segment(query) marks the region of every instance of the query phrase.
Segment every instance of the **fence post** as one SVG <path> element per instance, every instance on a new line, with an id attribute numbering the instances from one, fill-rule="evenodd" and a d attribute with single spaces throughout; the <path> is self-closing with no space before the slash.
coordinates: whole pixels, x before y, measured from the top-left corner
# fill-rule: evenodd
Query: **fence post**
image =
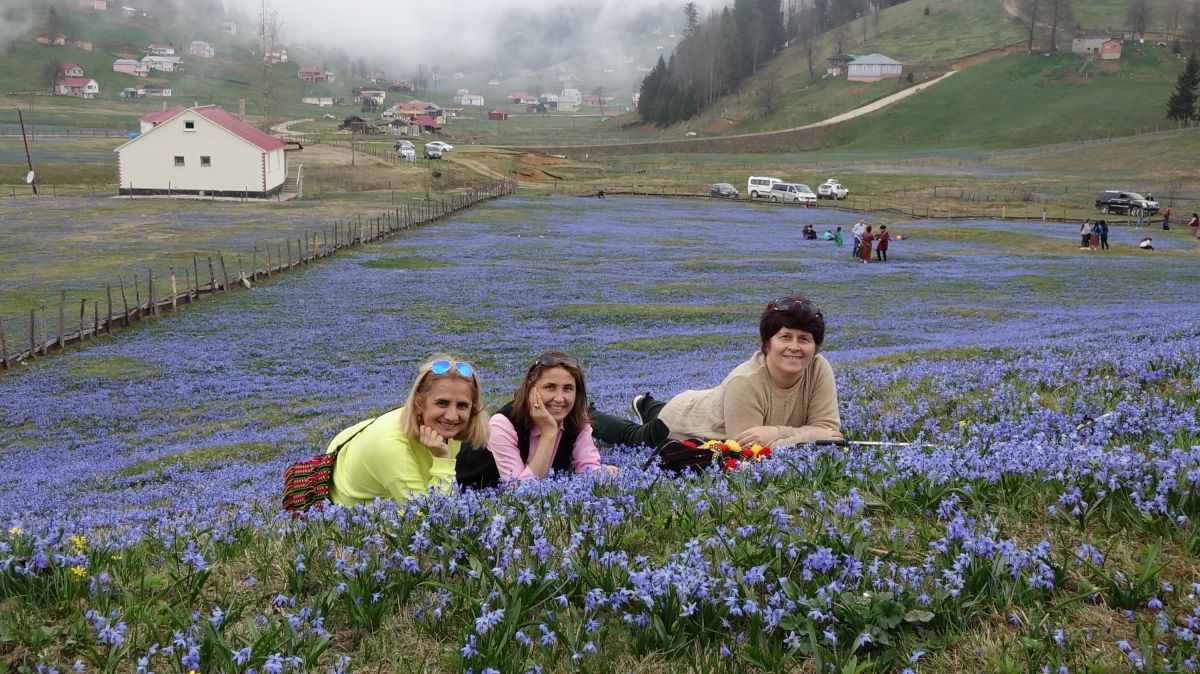
<path id="1" fill-rule="evenodd" d="M 36 315 L 36 309 L 32 308 L 30 310 L 29 333 L 30 355 L 31 360 L 36 354 L 36 341 L 35 337 Z"/>
<path id="2" fill-rule="evenodd" d="M 223 281 L 223 291 L 228 291 L 230 287 L 225 262 L 224 264 L 223 255 L 218 251 L 218 259 L 220 267 L 222 271 Z"/>
<path id="3" fill-rule="evenodd" d="M 79 319 L 79 342 L 83 343 L 84 335 L 84 321 L 86 309 L 86 298 L 82 298 L 81 301 Z"/>
<path id="4" fill-rule="evenodd" d="M 106 332 L 111 335 L 113 316 L 113 304 L 111 288 L 111 283 L 106 281 L 107 311 L 107 316 L 105 324 Z"/>
<path id="5" fill-rule="evenodd" d="M 177 278 L 173 266 L 169 267 L 171 287 L 171 304 L 172 310 L 176 310 L 178 306 L 177 299 Z"/>
<path id="6" fill-rule="evenodd" d="M 271 275 L 271 263 L 269 246 L 268 242 L 264 241 L 266 261 L 265 263 L 266 271 L 266 276 L 269 278 Z"/>
<path id="7" fill-rule="evenodd" d="M 93 305 L 94 311 L 93 338 L 96 338 L 98 336 L 100 328 L 99 319 L 99 301 L 95 300 Z"/>
<path id="8" fill-rule="evenodd" d="M 122 325 L 127 327 L 129 324 L 129 310 L 127 300 L 127 296 L 123 284 L 123 277 L 119 277 L 119 284 L 123 307 L 123 316 Z"/>
<path id="9" fill-rule="evenodd" d="M 7 342 L 3 327 L 3 322 L 0 320 L 0 365 L 2 365 L 4 369 L 8 369 L 9 365 Z"/>
<path id="10" fill-rule="evenodd" d="M 47 355 L 47 346 L 48 342 L 46 314 L 46 304 L 42 301 L 40 309 L 40 321 L 41 343 L 41 350 L 43 356 Z"/>
<path id="11" fill-rule="evenodd" d="M 152 269 L 148 269 L 148 301 L 151 315 L 155 316 L 159 315 L 157 303 L 155 297 L 153 282 L 153 273 Z"/>
<path id="12" fill-rule="evenodd" d="M 61 289 L 60 292 L 59 313 L 58 330 L 57 345 L 61 350 L 65 345 L 64 341 L 65 335 L 65 305 L 66 293 L 65 289 Z"/>

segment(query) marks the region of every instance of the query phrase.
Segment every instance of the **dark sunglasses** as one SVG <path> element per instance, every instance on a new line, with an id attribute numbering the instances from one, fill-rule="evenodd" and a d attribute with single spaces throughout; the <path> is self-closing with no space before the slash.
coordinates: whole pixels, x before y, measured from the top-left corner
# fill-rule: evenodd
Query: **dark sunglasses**
<path id="1" fill-rule="evenodd" d="M 563 354 L 559 355 L 546 353 L 541 355 L 535 359 L 531 366 L 553 367 L 558 365 L 565 364 L 575 367 L 579 367 L 578 360 L 572 356 Z"/>
<path id="2" fill-rule="evenodd" d="M 447 373 L 454 369 L 463 379 L 470 379 L 474 373 L 473 367 L 469 363 L 457 361 L 452 361 L 442 359 L 431 362 L 430 366 L 430 371 L 436 375 L 442 375 Z"/>
<path id="3" fill-rule="evenodd" d="M 784 312 L 788 312 L 799 307 L 802 311 L 806 311 L 819 318 L 823 318 L 822 312 L 819 306 L 814 302 L 808 299 L 799 299 L 789 296 L 785 296 L 775 299 L 770 303 L 770 307 L 775 310 Z"/>

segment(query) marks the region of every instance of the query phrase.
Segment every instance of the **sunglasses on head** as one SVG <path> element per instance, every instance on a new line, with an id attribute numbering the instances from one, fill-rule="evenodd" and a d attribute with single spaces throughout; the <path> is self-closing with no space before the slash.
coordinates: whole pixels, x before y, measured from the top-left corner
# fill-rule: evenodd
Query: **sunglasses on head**
<path id="1" fill-rule="evenodd" d="M 786 296 L 775 299 L 770 303 L 770 307 L 775 310 L 785 312 L 791 311 L 799 307 L 802 311 L 806 311 L 819 318 L 823 317 L 820 307 L 814 302 L 808 299 L 800 299 L 790 296 Z"/>
<path id="2" fill-rule="evenodd" d="M 469 363 L 463 362 L 440 359 L 430 363 L 430 371 L 436 375 L 443 375 L 453 370 L 464 379 L 470 379 L 474 373 L 473 367 Z"/>
<path id="3" fill-rule="evenodd" d="M 558 354 L 544 353 L 537 357 L 531 366 L 536 365 L 544 367 L 550 367 L 565 364 L 575 367 L 579 367 L 578 360 L 572 356 L 564 354 Z"/>

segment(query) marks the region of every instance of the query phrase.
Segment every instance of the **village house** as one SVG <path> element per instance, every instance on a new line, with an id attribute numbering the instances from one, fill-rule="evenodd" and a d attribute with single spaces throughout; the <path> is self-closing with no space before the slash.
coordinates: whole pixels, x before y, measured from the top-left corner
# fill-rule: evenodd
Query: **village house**
<path id="1" fill-rule="evenodd" d="M 81 50 L 90 52 L 93 51 L 93 43 L 89 41 L 78 40 L 73 44 L 76 48 Z"/>
<path id="2" fill-rule="evenodd" d="M 514 104 L 519 105 L 525 105 L 537 103 L 537 98 L 535 95 L 525 92 L 513 92 L 508 95 L 509 100 Z"/>
<path id="3" fill-rule="evenodd" d="M 149 73 L 150 69 L 149 65 L 140 61 L 129 59 L 119 59 L 113 62 L 113 71 L 130 75 L 137 77 L 147 77 Z"/>
<path id="4" fill-rule="evenodd" d="M 463 93 L 455 96 L 454 98 L 454 102 L 464 106 L 476 106 L 480 107 L 484 106 L 484 97 L 480 94 Z"/>
<path id="5" fill-rule="evenodd" d="M 577 112 L 582 99 L 582 94 L 577 88 L 566 88 L 561 93 L 559 97 L 558 106 L 559 111 L 566 112 Z"/>
<path id="6" fill-rule="evenodd" d="M 508 118 L 508 112 L 504 109 L 499 108 L 491 110 L 488 114 L 488 120 L 493 121 L 506 121 Z"/>
<path id="7" fill-rule="evenodd" d="M 324 69 L 316 66 L 301 66 L 297 72 L 298 78 L 306 82 L 319 83 L 326 81 L 326 73 Z"/>
<path id="8" fill-rule="evenodd" d="M 310 92 L 303 95 L 301 99 L 302 104 L 316 105 L 320 107 L 329 107 L 334 105 L 334 97 L 329 94 L 314 92 Z"/>
<path id="9" fill-rule="evenodd" d="M 72 63 L 61 63 L 59 66 L 59 74 L 63 77 L 83 77 L 84 73 L 82 66 Z"/>
<path id="10" fill-rule="evenodd" d="M 266 51 L 263 58 L 263 62 L 269 64 L 285 63 L 288 62 L 288 57 L 286 48 L 280 47 L 275 47 Z"/>
<path id="11" fill-rule="evenodd" d="M 538 104 L 548 110 L 557 110 L 559 106 L 559 95 L 544 93 L 539 96 Z"/>
<path id="12" fill-rule="evenodd" d="M 189 195 L 207 197 L 267 198 L 281 192 L 288 171 L 285 143 L 243 121 L 233 114 L 214 104 L 189 108 L 178 106 L 142 118 L 143 133 L 116 148 L 119 191 L 121 195 Z"/>
<path id="13" fill-rule="evenodd" d="M 847 65 L 847 80 L 858 82 L 876 82 L 886 78 L 900 77 L 902 73 L 902 64 L 882 54 L 876 53 L 857 57 Z"/>
<path id="14" fill-rule="evenodd" d="M 375 70 L 377 71 L 372 71 L 368 74 L 368 78 L 372 83 L 377 84 L 384 84 L 387 80 L 387 75 L 383 71 Z"/>
<path id="15" fill-rule="evenodd" d="M 216 56 L 215 48 L 212 44 L 202 41 L 193 41 L 189 47 L 189 54 L 203 58 L 212 58 Z"/>
<path id="16" fill-rule="evenodd" d="M 141 60 L 149 69 L 164 72 L 181 72 L 183 69 L 183 63 L 181 58 L 176 56 L 164 56 L 146 55 Z"/>
<path id="17" fill-rule="evenodd" d="M 35 37 L 35 41 L 39 44 L 54 46 L 65 46 L 71 38 L 64 34 L 42 34 Z"/>
<path id="18" fill-rule="evenodd" d="M 107 10 L 107 0 L 78 0 L 78 6 L 85 9 L 102 12 Z"/>
<path id="19" fill-rule="evenodd" d="M 145 50 L 147 54 L 155 56 L 174 56 L 175 52 L 174 45 L 157 43 L 159 44 L 149 44 Z"/>
<path id="20" fill-rule="evenodd" d="M 238 27 L 236 23 L 227 19 L 226 21 L 221 22 L 220 27 L 223 33 L 227 35 L 234 36 L 238 35 Z"/>
<path id="21" fill-rule="evenodd" d="M 413 80 L 406 78 L 396 78 L 392 80 L 392 84 L 388 87 L 389 91 L 404 92 L 412 92 L 414 89 L 414 84 Z"/>
<path id="22" fill-rule="evenodd" d="M 1121 57 L 1123 42 L 1107 32 L 1089 32 L 1073 38 L 1071 52 L 1090 58 L 1099 58 L 1103 60 L 1116 60 Z"/>
<path id="23" fill-rule="evenodd" d="M 845 74 L 848 65 L 858 57 L 857 55 L 841 53 L 826 59 L 826 77 L 839 77 Z"/>
<path id="24" fill-rule="evenodd" d="M 57 81 L 56 93 L 59 95 L 72 96 L 89 99 L 96 98 L 99 93 L 99 88 L 98 83 L 94 79 L 83 77 L 64 77 Z"/>
<path id="25" fill-rule="evenodd" d="M 386 92 L 379 90 L 367 90 L 365 89 L 360 91 L 358 100 L 363 101 L 368 99 L 373 100 L 375 104 L 382 105 L 386 98 Z"/>
<path id="26" fill-rule="evenodd" d="M 143 86 L 138 89 L 140 97 L 170 98 L 173 94 L 171 88 L 158 86 Z"/>

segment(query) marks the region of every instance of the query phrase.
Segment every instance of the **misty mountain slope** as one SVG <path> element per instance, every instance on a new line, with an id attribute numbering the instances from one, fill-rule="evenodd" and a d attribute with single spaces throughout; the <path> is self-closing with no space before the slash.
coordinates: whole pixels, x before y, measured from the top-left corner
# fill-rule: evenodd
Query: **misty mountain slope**
<path id="1" fill-rule="evenodd" d="M 984 54 L 979 60 L 1001 56 L 1003 47 L 1023 44 L 1027 36 L 1023 27 L 1005 12 L 999 0 L 911 0 L 814 38 L 811 49 L 802 41 L 785 48 L 736 89 L 692 119 L 660 131 L 663 138 L 678 138 L 688 131 L 726 135 L 793 128 L 830 118 L 908 87 L 907 75 L 911 73 L 915 83 L 932 79 L 955 67 L 958 60 L 995 49 L 996 54 Z M 873 83 L 847 82 L 844 77 L 824 78 L 827 57 L 838 53 L 838 32 L 842 37 L 841 51 L 858 54 L 879 52 L 903 62 L 905 77 Z M 1125 8 L 1104 0 L 1076 0 L 1076 13 L 1115 27 L 1121 24 Z M 1069 49 L 1072 30 L 1059 32 L 1059 48 Z M 763 93 L 773 86 L 776 90 L 768 112 Z M 970 66 L 951 81 L 968 75 Z"/>

